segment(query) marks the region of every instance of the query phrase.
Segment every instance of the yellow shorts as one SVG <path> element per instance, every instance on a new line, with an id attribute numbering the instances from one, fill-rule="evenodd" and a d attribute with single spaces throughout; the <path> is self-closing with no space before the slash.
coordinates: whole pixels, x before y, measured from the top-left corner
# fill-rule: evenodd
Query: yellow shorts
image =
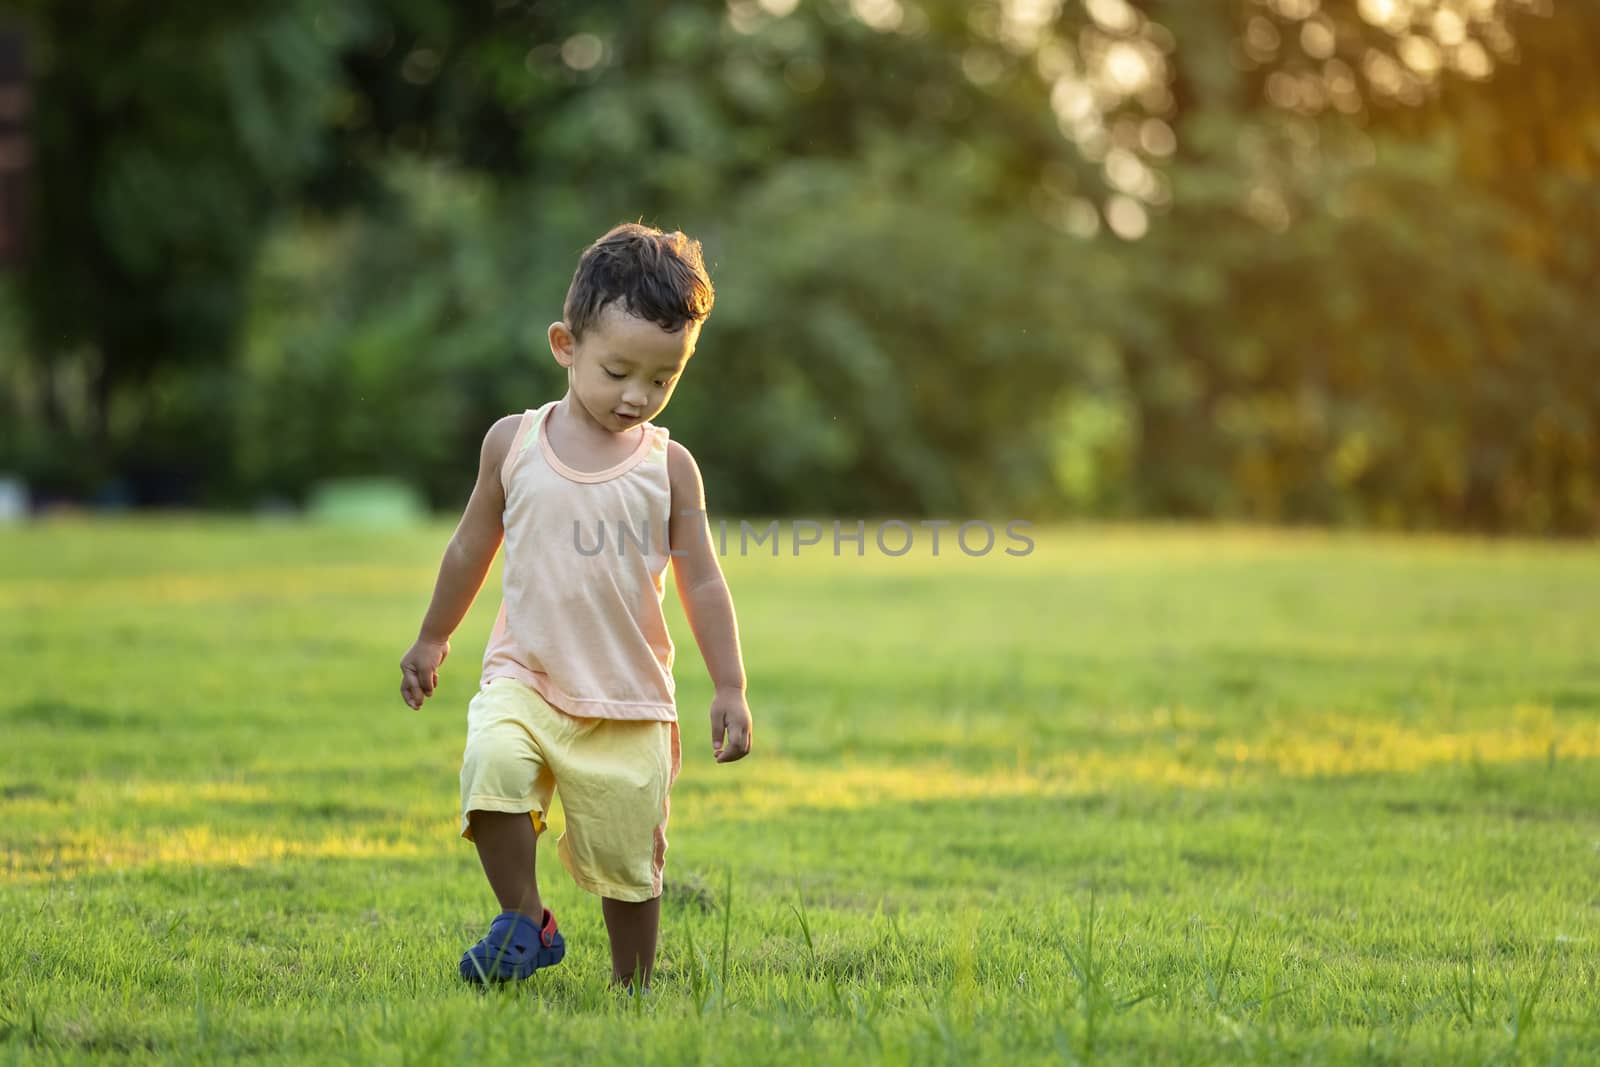
<path id="1" fill-rule="evenodd" d="M 469 704 L 467 736 L 461 773 L 461 836 L 471 840 L 470 811 L 530 813 L 537 831 L 542 833 L 553 792 L 559 789 L 567 825 L 556 846 L 562 862 L 580 887 L 605 897 L 636 903 L 661 895 L 671 785 L 681 764 L 677 722 L 577 718 L 555 709 L 525 682 L 497 677 L 484 686 Z"/>

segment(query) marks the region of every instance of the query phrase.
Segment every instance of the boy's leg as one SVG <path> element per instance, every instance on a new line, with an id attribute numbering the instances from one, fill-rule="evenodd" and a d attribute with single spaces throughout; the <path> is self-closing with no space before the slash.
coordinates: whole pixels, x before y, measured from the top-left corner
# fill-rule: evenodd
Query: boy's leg
<path id="1" fill-rule="evenodd" d="M 636 982 L 643 987 L 649 987 L 657 945 L 660 911 L 660 896 L 641 902 L 630 902 L 609 898 L 602 898 L 603 913 L 610 941 L 613 971 L 612 984 L 627 985 Z"/>
<path id="2" fill-rule="evenodd" d="M 485 874 L 502 910 L 518 912 L 533 919 L 536 924 L 542 922 L 543 908 L 536 877 L 537 832 L 529 813 L 509 813 L 474 810 L 469 815 L 475 844 Z"/>
<path id="3" fill-rule="evenodd" d="M 649 985 L 657 948 L 670 787 L 680 763 L 676 722 L 603 720 L 587 724 L 581 742 L 564 748 L 558 762 L 566 820 L 565 831 L 556 844 L 562 861 L 579 886 L 602 897 L 602 909 L 610 940 L 613 983 Z"/>

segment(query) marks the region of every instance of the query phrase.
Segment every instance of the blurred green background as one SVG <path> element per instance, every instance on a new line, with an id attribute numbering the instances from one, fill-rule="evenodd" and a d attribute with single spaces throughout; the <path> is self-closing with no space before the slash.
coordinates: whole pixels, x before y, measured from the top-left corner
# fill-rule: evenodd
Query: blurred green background
<path id="1" fill-rule="evenodd" d="M 565 382 L 543 343 L 582 246 L 617 221 L 639 219 L 701 238 L 719 297 L 691 371 L 663 421 L 698 454 L 717 512 L 1169 516 L 1580 535 L 1600 531 L 1600 334 L 1589 311 L 1600 241 L 1600 5 L 1586 0 L 694 0 L 669 4 L 510 0 L 244 0 L 234 3 L 20 0 L 3 26 L 0 165 L 10 263 L 0 274 L 0 475 L 23 481 L 34 506 L 302 507 L 331 478 L 394 476 L 442 510 L 465 501 L 481 436 L 495 417 L 561 395 Z"/>

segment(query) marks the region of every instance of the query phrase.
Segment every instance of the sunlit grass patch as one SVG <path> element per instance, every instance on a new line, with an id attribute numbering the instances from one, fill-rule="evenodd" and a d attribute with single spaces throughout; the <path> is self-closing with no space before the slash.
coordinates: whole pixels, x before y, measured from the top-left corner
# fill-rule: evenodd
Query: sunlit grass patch
<path id="1" fill-rule="evenodd" d="M 324 833 L 318 837 L 219 832 L 203 825 L 135 838 L 109 834 L 82 835 L 68 832 L 15 849 L 6 857 L 6 879 L 21 882 L 53 881 L 94 869 L 110 870 L 169 865 L 198 866 L 254 866 L 292 859 L 402 858 L 419 855 L 426 846 L 414 839 L 377 839 L 347 832 Z"/>
<path id="2" fill-rule="evenodd" d="M 1592 788 L 1600 754 L 1600 682 L 1589 621 L 1600 594 L 1600 558 L 1579 547 L 1168 526 L 1039 529 L 1028 558 L 750 556 L 725 560 L 739 607 L 758 747 L 745 764 L 714 766 L 704 723 L 710 689 L 674 601 L 685 766 L 674 796 L 660 978 L 649 1003 L 623 1002 L 605 990 L 605 933 L 597 905 L 568 882 L 545 841 L 540 879 L 570 941 L 568 962 L 524 988 L 485 997 L 459 987 L 454 963 L 494 909 L 454 811 L 464 712 L 496 601 L 491 586 L 457 635 L 437 695 L 420 713 L 399 704 L 397 663 L 417 624 L 449 526 L 386 534 L 273 524 L 146 521 L 0 529 L 0 884 L 0 1006 L 0 1058 L 523 1063 L 532 1049 L 591 1062 L 1583 1062 L 1600 1058 L 1600 915 L 1593 889 L 1600 845 Z"/>

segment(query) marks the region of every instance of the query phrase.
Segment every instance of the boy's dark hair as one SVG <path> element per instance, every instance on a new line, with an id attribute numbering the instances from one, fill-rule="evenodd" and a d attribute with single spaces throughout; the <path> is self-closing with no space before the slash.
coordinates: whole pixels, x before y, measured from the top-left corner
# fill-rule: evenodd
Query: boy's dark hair
<path id="1" fill-rule="evenodd" d="M 627 312 L 674 332 L 690 323 L 704 321 L 712 309 L 714 290 L 703 263 L 701 244 L 678 231 L 668 233 L 635 223 L 624 223 L 613 228 L 588 247 L 581 256 L 564 303 L 563 318 L 574 337 L 581 338 L 585 330 L 596 322 L 606 305 L 619 300 Z"/>

